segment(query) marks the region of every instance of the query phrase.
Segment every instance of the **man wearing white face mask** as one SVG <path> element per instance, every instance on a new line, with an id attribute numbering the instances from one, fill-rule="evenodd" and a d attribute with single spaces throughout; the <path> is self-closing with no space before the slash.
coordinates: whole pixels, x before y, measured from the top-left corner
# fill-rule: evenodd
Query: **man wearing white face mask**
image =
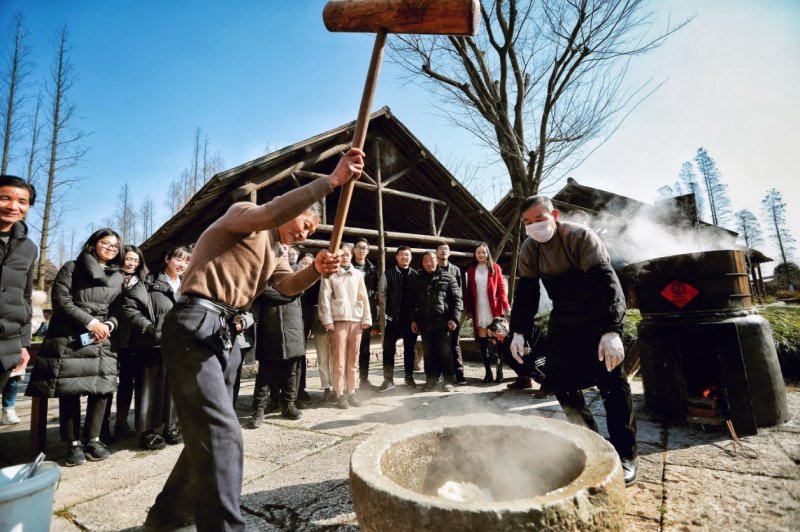
<path id="1" fill-rule="evenodd" d="M 519 277 L 512 306 L 510 327 L 514 335 L 510 348 L 513 356 L 520 361 L 524 345 L 523 332 L 532 330 L 535 315 L 538 311 L 541 279 L 553 304 L 548 329 L 547 384 L 554 392 L 570 421 L 597 431 L 597 425 L 584 399 L 582 389 L 597 386 L 600 390 L 607 416 L 607 424 L 611 442 L 620 456 L 626 485 L 633 484 L 639 471 L 636 462 L 636 428 L 629 385 L 622 365 L 624 351 L 620 336 L 626 307 L 620 283 L 610 263 L 608 252 L 599 237 L 585 225 L 558 221 L 558 212 L 544 195 L 526 198 L 521 206 L 522 220 L 529 238 L 524 241 L 519 256 Z"/>

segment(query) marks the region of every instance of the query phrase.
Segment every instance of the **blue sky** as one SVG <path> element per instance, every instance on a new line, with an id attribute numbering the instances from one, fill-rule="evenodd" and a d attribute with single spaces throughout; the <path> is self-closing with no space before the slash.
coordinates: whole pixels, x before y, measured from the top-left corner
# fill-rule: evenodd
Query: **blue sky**
<path id="1" fill-rule="evenodd" d="M 34 0 L 0 0 L 0 29 L 5 31 L 13 12 L 22 11 L 36 70 L 30 82 L 40 85 L 51 65 L 55 37 L 62 24 L 68 26 L 72 48 L 70 57 L 78 77 L 71 94 L 81 119 L 77 124 L 88 133 L 89 152 L 79 173 L 84 180 L 70 194 L 66 226 L 74 227 L 82 239 L 88 222 L 98 223 L 113 212 L 120 186 L 127 181 L 137 203 L 147 194 L 155 199 L 160 221 L 167 217 L 161 202 L 168 183 L 190 163 L 194 128 L 200 126 L 229 168 L 262 155 L 267 147 L 276 149 L 355 119 L 373 39 L 365 35 L 326 32 L 321 17 L 324 0 L 161 1 L 118 2 Z M 697 148 L 703 145 L 719 166 L 736 209 L 747 208 L 760 214 L 760 200 L 770 186 L 780 188 L 789 206 L 789 226 L 800 241 L 800 198 L 794 152 L 800 141 L 800 108 L 796 101 L 800 86 L 800 1 L 662 0 L 652 2 L 663 24 L 697 13 L 696 19 L 659 49 L 632 65 L 631 82 L 652 78 L 666 83 L 634 112 L 610 141 L 598 148 L 586 162 L 570 174 L 583 184 L 608 189 L 648 202 L 655 200 L 657 187 L 674 182 L 683 161 L 692 159 Z M 436 114 L 432 100 L 416 86 L 404 84 L 393 65 L 386 64 L 382 73 L 374 107 L 386 105 L 445 163 L 452 159 L 480 163 L 492 156 Z M 506 190 L 501 184 L 480 198 L 490 207 Z M 502 167 L 495 165 L 485 171 L 502 179 Z"/>

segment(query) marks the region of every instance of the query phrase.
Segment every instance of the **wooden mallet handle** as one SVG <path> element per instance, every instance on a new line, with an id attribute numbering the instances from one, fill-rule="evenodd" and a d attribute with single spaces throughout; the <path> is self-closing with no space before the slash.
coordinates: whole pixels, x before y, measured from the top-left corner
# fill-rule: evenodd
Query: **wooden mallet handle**
<path id="1" fill-rule="evenodd" d="M 387 33 L 385 30 L 380 30 L 376 35 L 375 41 L 354 132 L 353 146 L 362 149 L 365 143 L 371 109 L 378 80 Z M 329 251 L 333 253 L 337 251 L 341 243 L 344 228 L 355 183 L 354 179 L 350 179 L 342 187 L 330 241 Z"/>

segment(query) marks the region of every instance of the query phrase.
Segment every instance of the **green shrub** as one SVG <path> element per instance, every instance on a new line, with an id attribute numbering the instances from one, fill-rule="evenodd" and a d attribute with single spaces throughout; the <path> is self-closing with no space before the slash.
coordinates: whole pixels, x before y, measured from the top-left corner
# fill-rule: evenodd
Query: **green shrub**
<path id="1" fill-rule="evenodd" d="M 771 326 L 779 360 L 784 376 L 794 379 L 800 378 L 800 306 L 770 306 L 758 308 L 759 314 L 769 321 Z"/>

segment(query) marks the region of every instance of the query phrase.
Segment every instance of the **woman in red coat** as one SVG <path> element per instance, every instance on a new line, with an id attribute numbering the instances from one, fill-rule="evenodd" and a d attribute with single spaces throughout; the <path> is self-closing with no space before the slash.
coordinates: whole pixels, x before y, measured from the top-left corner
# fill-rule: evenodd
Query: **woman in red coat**
<path id="1" fill-rule="evenodd" d="M 488 343 L 488 333 L 487 328 L 495 318 L 503 316 L 506 311 L 510 310 L 505 283 L 500 266 L 493 261 L 488 246 L 484 243 L 479 243 L 474 252 L 474 261 L 466 273 L 465 306 L 467 314 L 472 320 L 474 336 L 479 345 L 486 372 L 483 382 L 488 383 L 493 381 Z M 498 383 L 502 378 L 502 373 L 498 371 Z"/>

